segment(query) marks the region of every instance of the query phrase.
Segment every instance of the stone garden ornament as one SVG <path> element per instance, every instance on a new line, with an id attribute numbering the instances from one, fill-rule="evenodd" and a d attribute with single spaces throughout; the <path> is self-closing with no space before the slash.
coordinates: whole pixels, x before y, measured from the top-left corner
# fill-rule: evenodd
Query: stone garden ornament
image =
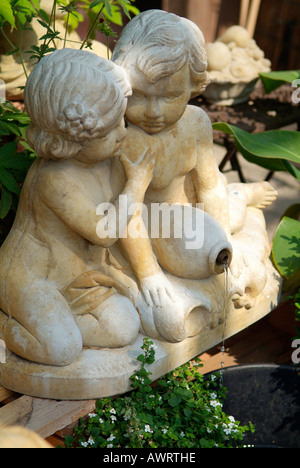
<path id="1" fill-rule="evenodd" d="M 270 250 L 262 209 L 277 197 L 270 183 L 227 184 L 225 177 L 219 172 L 213 151 L 212 129 L 208 116 L 200 108 L 188 105 L 190 98 L 200 94 L 208 84 L 205 44 L 201 30 L 191 21 L 160 10 L 151 10 L 137 16 L 124 28 L 110 61 L 86 51 L 65 49 L 44 57 L 33 69 L 25 89 L 25 105 L 32 122 L 27 137 L 39 156 L 26 176 L 15 222 L 0 251 L 0 335 L 9 351 L 6 361 L 0 368 L 1 383 L 8 388 L 35 396 L 59 399 L 92 399 L 124 392 L 130 388 L 130 377 L 138 366 L 136 359 L 144 336 L 152 338 L 156 347 L 156 360 L 150 369 L 155 379 L 251 324 L 269 312 L 277 303 L 280 292 L 280 281 L 269 259 Z"/>
<path id="2" fill-rule="evenodd" d="M 208 72 L 210 83 L 203 94 L 208 101 L 212 104 L 229 106 L 248 101 L 249 95 L 254 89 L 258 81 L 259 73 L 268 72 L 271 70 L 271 62 L 266 58 L 264 53 L 258 46 L 255 40 L 251 38 L 249 32 L 241 26 L 237 25 L 229 27 L 214 43 L 208 43 L 206 47 L 207 51 Z"/>

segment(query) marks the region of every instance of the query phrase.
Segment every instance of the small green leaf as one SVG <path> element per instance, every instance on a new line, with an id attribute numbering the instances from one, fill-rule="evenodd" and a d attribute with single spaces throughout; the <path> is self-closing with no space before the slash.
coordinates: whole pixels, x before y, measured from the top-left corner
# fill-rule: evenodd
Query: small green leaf
<path id="1" fill-rule="evenodd" d="M 7 215 L 11 207 L 12 203 L 12 195 L 10 191 L 9 191 L 4 187 L 2 187 L 2 194 L 0 202 L 0 219 L 4 219 Z"/>
<path id="2" fill-rule="evenodd" d="M 3 19 L 7 21 L 14 27 L 15 27 L 15 21 L 11 4 L 9 0 L 1 0 L 0 7 L 0 14 L 3 18 Z"/>
<path id="3" fill-rule="evenodd" d="M 145 358 L 143 354 L 140 354 L 136 359 L 141 362 L 144 363 L 145 362 Z"/>
<path id="4" fill-rule="evenodd" d="M 184 413 L 187 418 L 188 418 L 192 415 L 192 411 L 190 409 L 186 408 L 184 408 Z"/>
<path id="5" fill-rule="evenodd" d="M 111 7 L 110 0 L 105 0 L 105 7 L 107 12 L 110 17 L 112 16 L 112 11 Z"/>
<path id="6" fill-rule="evenodd" d="M 17 142 L 15 141 L 8 143 L 0 147 L 0 163 L 12 154 L 14 155 L 16 151 L 17 146 Z"/>
<path id="7" fill-rule="evenodd" d="M 93 9 L 93 8 L 101 3 L 103 3 L 103 0 L 94 0 L 90 5 L 89 9 Z"/>
<path id="8" fill-rule="evenodd" d="M 124 1 L 120 0 L 118 2 L 121 6 L 126 16 L 130 19 L 131 19 L 130 13 L 129 12 L 127 6 Z"/>
<path id="9" fill-rule="evenodd" d="M 257 164 L 270 170 L 275 170 L 288 171 L 300 181 L 300 172 L 293 163 L 300 164 L 300 132 L 281 130 L 274 130 L 253 134 L 245 131 L 236 126 L 220 122 L 211 124 L 215 130 L 222 131 L 227 134 L 233 136 L 238 149 L 245 158 L 250 162 Z"/>
<path id="10" fill-rule="evenodd" d="M 293 81 L 300 78 L 300 70 L 292 70 L 288 71 L 276 71 L 261 73 L 259 75 L 263 84 L 266 93 L 269 93 L 285 83 L 293 83 Z"/>
<path id="11" fill-rule="evenodd" d="M 4 168 L 0 168 L 0 181 L 4 187 L 8 189 L 10 191 L 18 195 L 20 194 L 20 189 L 15 179 L 11 173 L 7 170 Z"/>
<path id="12" fill-rule="evenodd" d="M 276 230 L 272 246 L 272 257 L 275 265 L 282 277 L 288 279 L 300 271 L 300 222 L 296 219 L 294 219 L 284 216 Z"/>
<path id="13" fill-rule="evenodd" d="M 169 405 L 172 407 L 176 407 L 182 400 L 181 396 L 177 395 L 175 395 L 171 397 L 168 401 Z"/>

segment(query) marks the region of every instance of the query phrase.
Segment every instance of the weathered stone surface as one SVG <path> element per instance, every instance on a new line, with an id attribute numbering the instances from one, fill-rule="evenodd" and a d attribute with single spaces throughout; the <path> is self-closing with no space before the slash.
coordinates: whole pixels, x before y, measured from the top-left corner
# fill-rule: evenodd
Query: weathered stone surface
<path id="1" fill-rule="evenodd" d="M 204 38 L 197 26 L 186 19 L 158 10 L 151 10 L 136 17 L 125 27 L 110 62 L 89 52 L 68 49 L 57 51 L 41 60 L 29 77 L 25 90 L 25 105 L 32 122 L 27 136 L 38 155 L 25 180 L 15 222 L 0 251 L 0 335 L 11 352 L 0 369 L 2 385 L 15 391 L 40 397 L 63 399 L 92 399 L 128 391 L 143 336 L 152 338 L 157 347 L 157 359 L 151 369 L 155 379 L 261 318 L 276 306 L 280 292 L 280 280 L 269 259 L 270 249 L 262 210 L 278 196 L 269 183 L 229 184 L 218 169 L 213 150 L 213 135 L 210 121 L 203 109 L 187 105 L 190 99 L 202 92 L 207 83 L 207 64 Z M 123 117 L 125 113 L 128 125 L 126 130 Z"/>

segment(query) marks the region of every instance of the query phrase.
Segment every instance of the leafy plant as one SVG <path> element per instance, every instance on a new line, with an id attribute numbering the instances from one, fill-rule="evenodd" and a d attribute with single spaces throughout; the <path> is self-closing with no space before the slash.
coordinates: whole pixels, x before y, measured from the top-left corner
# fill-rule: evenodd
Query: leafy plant
<path id="1" fill-rule="evenodd" d="M 238 149 L 245 159 L 250 162 L 261 166 L 272 171 L 287 171 L 298 180 L 300 180 L 300 171 L 296 165 L 300 163 L 300 132 L 281 130 L 274 130 L 253 134 L 245 131 L 236 126 L 221 122 L 213 123 L 213 129 L 221 131 L 233 137 L 236 145 Z"/>
<path id="2" fill-rule="evenodd" d="M 217 383 L 219 378 L 215 375 L 208 379 L 198 372 L 199 361 L 196 359 L 192 366 L 188 363 L 169 373 L 153 384 L 146 366 L 152 364 L 155 360 L 155 347 L 150 339 L 145 338 L 142 347 L 143 352 L 137 358 L 141 365 L 139 370 L 131 376 L 132 392 L 117 398 L 104 398 L 97 401 L 95 412 L 90 414 L 87 424 L 82 419 L 75 430 L 75 434 L 66 438 L 66 448 L 76 447 L 99 448 L 176 448 L 238 447 L 243 439 L 243 434 L 249 430 L 254 431 L 253 425 L 243 426 L 231 416 L 226 415 L 222 409 L 222 403 L 225 397 L 225 388 Z"/>
<path id="3" fill-rule="evenodd" d="M 293 301 L 293 302 L 295 309 L 295 319 L 296 323 L 298 322 L 300 325 L 300 286 L 297 291 L 292 295 L 290 297 Z M 296 333 L 295 339 L 300 339 L 300 326 L 297 326 L 297 325 L 295 327 Z"/>
<path id="4" fill-rule="evenodd" d="M 11 53 L 19 52 L 20 60 L 23 65 L 25 76 L 27 73 L 23 61 L 21 52 L 22 44 L 22 35 L 25 30 L 29 28 L 33 18 L 37 17 L 39 22 L 45 29 L 45 33 L 41 38 L 43 41 L 41 45 L 33 44 L 29 52 L 32 58 L 39 60 L 46 54 L 51 52 L 56 49 L 56 45 L 55 40 L 62 41 L 65 48 L 68 42 L 67 32 L 76 29 L 80 23 L 84 21 L 84 16 L 79 10 L 87 13 L 90 23 L 85 39 L 78 45 L 82 48 L 87 47 L 91 47 L 91 39 L 95 39 L 95 31 L 98 30 L 106 36 L 108 45 L 108 37 L 116 35 L 110 25 L 112 23 L 121 26 L 123 25 L 123 18 L 122 11 L 130 20 L 132 15 L 138 14 L 139 10 L 132 3 L 136 0 L 53 0 L 53 4 L 50 17 L 42 8 L 40 8 L 40 0 L 1 0 L 0 11 L 0 31 L 12 47 Z M 65 20 L 65 33 L 63 37 L 56 31 L 55 24 L 56 13 L 58 9 L 66 13 Z M 20 31 L 20 40 L 19 44 L 13 44 L 10 39 L 5 30 L 7 24 Z"/>
<path id="5" fill-rule="evenodd" d="M 276 229 L 272 245 L 272 259 L 275 266 L 284 280 L 284 290 L 291 290 L 300 284 L 300 215 L 300 204 L 294 204 L 284 214 Z"/>
<path id="6" fill-rule="evenodd" d="M 25 135 L 26 129 L 30 122 L 30 120 L 27 114 L 18 110 L 12 103 L 8 102 L 4 104 L 0 105 L 0 133 L 1 137 L 0 152 L 0 220 L 6 217 L 11 208 L 16 208 L 17 206 L 20 189 L 29 168 L 35 158 L 35 154 L 26 141 Z"/>
<path id="7" fill-rule="evenodd" d="M 274 71 L 262 73 L 259 74 L 261 80 L 265 89 L 266 93 L 269 93 L 282 85 L 286 83 L 292 83 L 296 80 L 300 78 L 300 70 L 289 70 L 285 71 Z"/>

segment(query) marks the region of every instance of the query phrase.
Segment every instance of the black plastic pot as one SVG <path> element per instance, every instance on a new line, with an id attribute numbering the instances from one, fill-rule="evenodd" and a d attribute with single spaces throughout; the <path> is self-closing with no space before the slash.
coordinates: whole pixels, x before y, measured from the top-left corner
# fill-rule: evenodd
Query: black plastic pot
<path id="1" fill-rule="evenodd" d="M 253 365 L 234 366 L 223 369 L 223 385 L 227 388 L 228 392 L 223 409 L 226 414 L 234 416 L 243 425 L 248 424 L 250 420 L 255 425 L 255 434 L 247 433 L 244 438 L 244 444 L 264 448 L 300 448 L 300 375 L 295 366 L 286 365 L 259 364 Z"/>

